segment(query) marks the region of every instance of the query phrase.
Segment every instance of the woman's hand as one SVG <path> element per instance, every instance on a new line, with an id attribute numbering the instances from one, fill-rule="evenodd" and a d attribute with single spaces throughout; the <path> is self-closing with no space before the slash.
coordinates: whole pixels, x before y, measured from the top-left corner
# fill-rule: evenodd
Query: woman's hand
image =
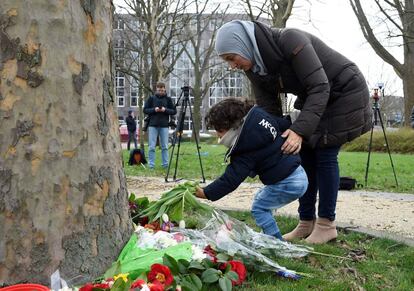
<path id="1" fill-rule="evenodd" d="M 302 137 L 293 131 L 289 129 L 287 129 L 282 135 L 283 138 L 287 138 L 281 148 L 284 154 L 295 154 L 299 153 L 300 149 L 301 149 Z"/>
<path id="2" fill-rule="evenodd" d="M 196 187 L 196 189 L 195 196 L 199 198 L 206 199 L 207 199 L 207 198 L 204 193 L 203 189 L 199 187 Z"/>

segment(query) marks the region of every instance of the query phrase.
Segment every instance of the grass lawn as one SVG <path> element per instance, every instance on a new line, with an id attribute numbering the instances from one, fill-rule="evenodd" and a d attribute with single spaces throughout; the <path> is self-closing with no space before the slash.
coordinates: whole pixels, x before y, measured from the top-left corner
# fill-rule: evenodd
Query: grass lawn
<path id="1" fill-rule="evenodd" d="M 311 254 L 305 258 L 297 259 L 278 259 L 278 263 L 285 267 L 312 275 L 312 278 L 303 278 L 297 281 L 288 280 L 269 273 L 249 272 L 247 281 L 239 290 L 243 290 L 334 290 L 414 290 L 414 248 L 403 245 L 390 240 L 373 238 L 362 234 L 351 232 L 340 232 L 337 241 L 320 246 L 315 246 L 315 251 L 344 257 L 349 259 L 341 259 Z M 288 232 L 295 227 L 297 222 L 294 218 L 278 217 L 278 223 L 282 233 Z M 249 212 L 227 212 L 232 216 L 254 227 L 255 224 Z"/>
<path id="2" fill-rule="evenodd" d="M 377 190 L 393 192 L 414 193 L 414 155 L 402 154 L 392 154 L 392 157 L 397 176 L 399 187 L 396 187 L 394 178 L 388 154 L 373 152 L 371 155 L 368 182 L 366 190 Z M 181 144 L 177 170 L 177 178 L 181 178 L 201 180 L 201 172 L 195 143 L 187 142 L 182 142 Z M 210 180 L 217 178 L 223 172 L 225 168 L 223 161 L 226 150 L 223 146 L 201 143 L 200 147 L 201 156 L 205 177 Z M 345 152 L 341 151 L 339 157 L 340 172 L 341 176 L 351 176 L 357 179 L 358 183 L 364 184 L 365 172 L 368 153 L 358 152 Z M 155 170 L 144 169 L 143 167 L 135 166 L 130 166 L 127 164 L 129 153 L 124 149 L 123 154 L 126 175 L 137 176 L 150 176 L 165 177 L 166 171 L 162 168 L 160 159 L 161 153 L 157 147 L 156 154 L 156 166 Z M 176 154 L 174 155 L 168 179 L 172 179 L 174 172 Z M 248 178 L 246 181 L 259 181 Z M 178 147 L 176 145 L 175 152 L 176 153 Z"/>

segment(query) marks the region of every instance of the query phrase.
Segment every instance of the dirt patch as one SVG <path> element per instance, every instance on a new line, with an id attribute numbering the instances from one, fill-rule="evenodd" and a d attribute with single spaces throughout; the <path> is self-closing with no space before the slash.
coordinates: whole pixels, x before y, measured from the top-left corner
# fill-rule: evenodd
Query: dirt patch
<path id="1" fill-rule="evenodd" d="M 380 192 L 351 191 L 340 191 L 337 203 L 337 221 L 342 224 L 397 234 L 405 238 L 414 239 L 414 195 L 410 194 L 384 193 Z M 128 191 L 140 196 L 148 196 L 150 200 L 158 199 L 162 193 L 174 187 L 177 183 L 173 182 L 167 183 L 162 178 L 150 177 L 127 177 Z M 255 193 L 262 185 L 258 184 L 243 183 L 237 190 L 218 201 L 208 203 L 217 207 L 244 210 L 250 210 L 251 204 Z M 297 216 L 298 201 L 281 208 L 279 213 L 285 215 Z"/>

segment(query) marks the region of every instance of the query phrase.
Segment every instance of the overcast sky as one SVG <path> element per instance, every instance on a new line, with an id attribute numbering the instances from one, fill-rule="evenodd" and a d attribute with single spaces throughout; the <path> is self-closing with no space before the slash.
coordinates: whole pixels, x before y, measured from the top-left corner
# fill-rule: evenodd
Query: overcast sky
<path id="1" fill-rule="evenodd" d="M 390 66 L 379 58 L 364 38 L 357 20 L 353 12 L 348 0 L 296 0 L 293 14 L 288 21 L 287 26 L 299 28 L 315 34 L 329 45 L 356 63 L 363 73 L 371 89 L 379 82 L 384 82 L 385 86 L 386 94 L 391 94 L 402 96 L 402 83 Z M 393 55 L 402 62 L 400 49 L 393 49 Z M 236 5 L 232 5 L 233 9 L 237 12 L 243 11 Z M 121 0 L 115 0 L 114 3 L 117 4 L 124 2 Z M 233 0 L 220 0 L 221 3 Z"/>

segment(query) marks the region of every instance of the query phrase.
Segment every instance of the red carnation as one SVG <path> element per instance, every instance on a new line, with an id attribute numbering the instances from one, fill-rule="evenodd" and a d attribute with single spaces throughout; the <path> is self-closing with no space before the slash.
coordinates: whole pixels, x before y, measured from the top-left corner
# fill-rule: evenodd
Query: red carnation
<path id="1" fill-rule="evenodd" d="M 168 267 L 161 264 L 153 264 L 149 273 L 147 277 L 149 282 L 156 284 L 156 282 L 162 283 L 161 284 L 161 285 L 166 286 L 168 286 L 172 284 L 173 280 L 174 280 L 170 270 Z"/>
<path id="2" fill-rule="evenodd" d="M 80 291 L 92 291 L 93 287 L 94 286 L 90 283 L 89 283 L 85 285 L 78 290 Z"/>
<path id="3" fill-rule="evenodd" d="M 246 276 L 246 269 L 243 263 L 239 261 L 230 261 L 227 263 L 231 265 L 231 271 L 233 271 L 238 274 L 238 278 L 239 277 L 237 281 L 232 281 L 232 285 L 239 285 L 245 280 Z M 227 265 L 227 264 L 226 262 L 224 265 L 224 269 Z"/>
<path id="4" fill-rule="evenodd" d="M 142 288 L 145 283 L 146 285 L 146 282 L 144 281 L 145 280 L 140 279 L 136 280 L 131 286 L 131 290 L 133 288 Z"/>

